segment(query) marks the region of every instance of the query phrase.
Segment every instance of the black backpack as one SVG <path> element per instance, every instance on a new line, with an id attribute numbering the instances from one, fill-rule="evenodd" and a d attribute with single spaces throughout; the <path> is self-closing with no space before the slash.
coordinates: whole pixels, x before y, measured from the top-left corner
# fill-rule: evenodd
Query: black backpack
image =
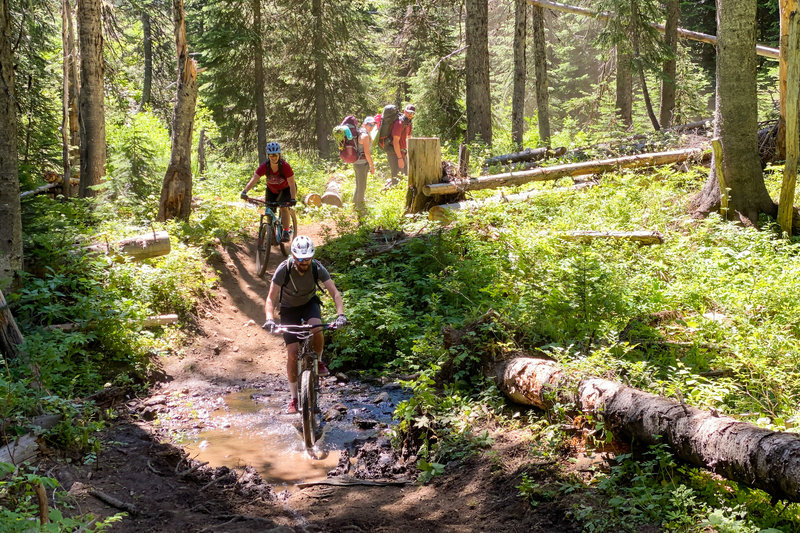
<path id="1" fill-rule="evenodd" d="M 281 286 L 279 298 L 279 302 L 282 301 L 283 288 L 289 283 L 290 279 L 291 271 L 293 267 L 294 262 L 291 258 L 286 260 L 287 268 L 287 273 L 284 281 Z M 319 274 L 318 270 L 319 266 L 318 260 L 312 259 L 312 263 L 311 267 L 314 280 L 316 286 L 320 291 L 324 292 L 323 287 L 319 283 Z"/>
<path id="2" fill-rule="evenodd" d="M 385 148 L 385 143 L 387 139 L 391 137 L 391 133 L 392 127 L 398 117 L 398 110 L 396 106 L 392 104 L 389 104 L 385 106 L 381 115 L 380 125 L 378 135 L 378 144 L 381 148 Z"/>

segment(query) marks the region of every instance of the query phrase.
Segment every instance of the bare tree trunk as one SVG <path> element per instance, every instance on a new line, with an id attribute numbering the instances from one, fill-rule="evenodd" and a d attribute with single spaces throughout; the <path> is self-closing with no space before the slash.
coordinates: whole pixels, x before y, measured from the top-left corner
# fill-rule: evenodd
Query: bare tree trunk
<path id="1" fill-rule="evenodd" d="M 9 10 L 8 0 L 0 0 L 0 132 L 0 177 L 0 240 L 0 288 L 8 286 L 17 271 L 21 269 L 23 256 L 19 188 L 15 86 L 14 68 L 11 45 L 11 18 Z"/>
<path id="2" fill-rule="evenodd" d="M 491 106 L 489 71 L 488 38 L 488 0 L 466 0 L 466 41 L 467 47 L 465 60 L 466 64 L 466 101 L 467 123 L 466 142 L 480 141 L 489 145 L 492 141 Z"/>
<path id="3" fill-rule="evenodd" d="M 664 36 L 664 41 L 666 46 L 672 52 L 673 57 L 666 59 L 663 64 L 662 71 L 662 75 L 660 105 L 660 124 L 662 128 L 666 128 L 672 125 L 674 113 L 676 93 L 676 72 L 678 41 L 678 25 L 680 13 L 680 0 L 667 0 L 666 5 L 667 13 Z"/>
<path id="4" fill-rule="evenodd" d="M 512 141 L 517 149 L 521 150 L 523 146 L 526 76 L 527 69 L 526 52 L 527 26 L 527 0 L 515 0 L 515 28 L 513 45 L 514 59 L 511 129 Z"/>
<path id="5" fill-rule="evenodd" d="M 330 157 L 330 147 L 328 139 L 329 130 L 326 118 L 327 102 L 326 84 L 328 80 L 325 71 L 322 54 L 324 38 L 322 20 L 322 0 L 312 0 L 312 16 L 314 27 L 313 49 L 314 63 L 315 121 L 315 128 L 318 151 L 321 157 L 326 158 Z"/>
<path id="6" fill-rule="evenodd" d="M 551 136 L 549 118 L 549 102 L 546 46 L 544 22 L 544 9 L 539 6 L 534 6 L 532 10 L 532 18 L 531 22 L 533 39 L 534 53 L 534 62 L 536 82 L 536 96 L 538 120 L 538 127 L 540 142 L 545 145 L 549 145 Z"/>
<path id="7" fill-rule="evenodd" d="M 144 9 L 142 9 L 141 18 L 143 34 L 143 56 L 144 60 L 143 79 L 142 93 L 138 111 L 142 111 L 146 105 L 150 103 L 151 99 L 152 78 L 153 74 L 152 61 L 152 40 L 151 23 L 149 13 Z"/>
<path id="8" fill-rule="evenodd" d="M 626 127 L 632 126 L 632 91 L 631 54 L 621 51 L 617 46 L 617 66 L 616 89 L 616 111 L 618 116 Z"/>
<path id="9" fill-rule="evenodd" d="M 197 151 L 198 153 L 198 176 L 202 176 L 204 174 L 206 165 L 205 151 L 206 147 L 206 142 L 205 129 L 201 129 L 199 134 L 198 147 Z"/>
<path id="10" fill-rule="evenodd" d="M 782 102 L 784 111 L 785 125 L 785 161 L 783 178 L 778 209 L 778 221 L 783 232 L 793 235 L 794 202 L 798 163 L 800 157 L 798 123 L 798 102 L 800 95 L 800 14 L 795 10 L 790 14 L 788 23 L 789 29 L 789 38 L 781 43 L 782 48 L 787 44 L 786 96 Z"/>
<path id="11" fill-rule="evenodd" d="M 253 33 L 255 37 L 255 41 L 253 45 L 254 69 L 254 95 L 256 116 L 257 141 L 259 164 L 264 163 L 267 159 L 267 155 L 265 149 L 267 143 L 266 132 L 266 116 L 264 94 L 264 76 L 263 53 L 261 0 L 252 0 L 253 14 Z"/>
<path id="12" fill-rule="evenodd" d="M 788 55 L 789 21 L 792 14 L 798 10 L 798 4 L 797 0 L 779 0 L 780 26 L 779 67 L 779 112 L 778 131 L 776 141 L 776 159 L 784 159 L 786 152 L 786 111 Z"/>
<path id="13" fill-rule="evenodd" d="M 192 187 L 191 160 L 193 123 L 198 90 L 196 65 L 194 60 L 190 58 L 186 39 L 183 0 L 173 0 L 173 15 L 178 63 L 178 87 L 173 119 L 172 144 L 171 159 L 163 183 L 157 220 L 162 221 L 174 218 L 188 220 L 191 210 Z"/>
<path id="14" fill-rule="evenodd" d="M 67 15 L 67 40 L 64 44 L 65 54 L 68 59 L 69 77 L 69 152 L 71 177 L 80 177 L 80 140 L 79 107 L 80 82 L 78 54 L 75 42 L 73 19 L 74 15 L 71 0 L 64 0 L 64 8 Z M 71 196 L 71 187 L 64 186 L 63 194 L 67 197 Z"/>
<path id="15" fill-rule="evenodd" d="M 728 478 L 763 490 L 779 498 L 800 502 L 800 438 L 796 434 L 766 430 L 715 412 L 703 411 L 685 404 L 603 379 L 585 379 L 576 384 L 565 375 L 558 364 L 551 361 L 520 357 L 499 364 L 495 376 L 500 389 L 514 402 L 549 409 L 557 402 L 602 420 L 615 436 L 643 445 L 666 443 L 680 459 L 705 468 Z"/>
<path id="16" fill-rule="evenodd" d="M 102 0 L 78 0 L 78 14 L 81 60 L 81 82 L 79 119 L 81 139 L 80 197 L 94 196 L 94 192 L 91 187 L 101 184 L 105 176 L 106 148 L 104 105 L 104 63 L 101 8 L 102 10 Z"/>
<path id="17" fill-rule="evenodd" d="M 742 223 L 749 226 L 757 226 L 759 213 L 764 213 L 773 217 L 777 216 L 777 206 L 771 199 L 765 185 L 759 158 L 757 133 L 756 70 L 756 55 L 754 51 L 756 28 L 756 0 L 717 0 L 718 51 L 717 56 L 715 127 L 715 136 L 721 140 L 723 156 L 722 165 L 726 184 L 729 189 L 729 218 L 733 215 Z M 720 193 L 717 176 L 712 164 L 712 171 L 703 189 L 692 201 L 690 208 L 695 216 L 703 216 L 720 208 Z"/>
<path id="18" fill-rule="evenodd" d="M 70 149 L 70 133 L 69 129 L 70 111 L 70 51 L 67 45 L 69 38 L 69 25 L 68 21 L 71 17 L 68 0 L 62 0 L 62 47 L 63 51 L 62 70 L 62 123 L 61 127 L 62 141 L 62 187 L 65 197 L 69 197 L 71 188 L 70 184 L 71 172 Z"/>

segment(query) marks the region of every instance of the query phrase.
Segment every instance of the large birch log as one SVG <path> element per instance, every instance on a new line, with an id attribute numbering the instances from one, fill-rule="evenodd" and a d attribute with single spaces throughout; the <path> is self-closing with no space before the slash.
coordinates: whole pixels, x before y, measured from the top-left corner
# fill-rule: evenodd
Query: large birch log
<path id="1" fill-rule="evenodd" d="M 588 161 L 571 164 L 558 165 L 517 172 L 511 172 L 474 178 L 457 183 L 438 183 L 425 186 L 424 193 L 428 195 L 437 195 L 450 194 L 460 191 L 477 190 L 507 186 L 516 186 L 535 181 L 544 181 L 558 179 L 562 177 L 605 173 L 614 171 L 624 168 L 637 168 L 670 164 L 683 162 L 693 158 L 699 161 L 706 161 L 710 159 L 710 151 L 693 148 L 664 152 L 642 154 L 611 159 Z"/>
<path id="2" fill-rule="evenodd" d="M 527 0 L 529 4 L 546 8 L 548 9 L 593 17 L 602 20 L 610 20 L 613 15 L 601 12 L 595 12 L 585 8 L 571 6 L 552 1 L 542 0 Z M 680 38 L 688 39 L 714 45 L 718 44 L 716 36 L 701 33 L 688 30 L 678 27 L 677 31 Z M 779 50 L 775 48 L 769 47 L 762 45 L 756 45 L 756 54 L 765 57 L 772 59 L 779 59 Z M 665 26 L 660 24 L 650 23 L 650 26 L 663 34 L 665 31 Z"/>
<path id="3" fill-rule="evenodd" d="M 409 193 L 407 197 L 405 209 L 409 213 L 418 213 L 423 211 L 426 204 L 431 201 L 428 194 L 423 191 L 427 185 L 440 182 L 442 175 L 441 152 L 440 141 L 438 137 L 425 138 L 421 137 L 413 137 L 408 140 L 408 183 Z"/>
<path id="4" fill-rule="evenodd" d="M 97 244 L 87 247 L 87 251 L 93 252 L 104 253 L 121 258 L 124 256 L 130 257 L 136 260 L 141 260 L 168 254 L 170 251 L 170 240 L 167 231 L 159 231 L 135 236 L 112 243 L 101 244 Z"/>
<path id="5" fill-rule="evenodd" d="M 704 411 L 670 399 L 648 393 L 604 379 L 571 380 L 556 362 L 531 358 L 514 358 L 498 365 L 496 375 L 498 385 L 508 398 L 517 403 L 548 409 L 558 402 L 602 420 L 614 435 L 646 445 L 662 442 L 668 445 L 677 457 L 689 463 L 706 468 L 729 479 L 760 489 L 778 498 L 800 502 L 800 435 L 763 429 L 711 411 Z"/>

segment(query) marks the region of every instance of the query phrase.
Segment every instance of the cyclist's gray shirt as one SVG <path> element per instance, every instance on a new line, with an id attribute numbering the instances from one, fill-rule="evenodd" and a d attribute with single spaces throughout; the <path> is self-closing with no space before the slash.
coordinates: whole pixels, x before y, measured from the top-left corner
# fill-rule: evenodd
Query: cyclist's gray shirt
<path id="1" fill-rule="evenodd" d="M 315 296 L 317 287 L 314 278 L 312 264 L 302 276 L 295 265 L 289 270 L 288 265 L 294 260 L 291 258 L 282 262 L 276 270 L 272 278 L 272 282 L 278 286 L 283 287 L 281 299 L 279 305 L 282 307 L 298 307 L 306 304 Z M 321 286 L 332 277 L 324 266 L 318 262 L 312 259 L 312 262 L 316 263 L 318 272 L 318 280 Z M 289 273 L 289 280 L 285 285 L 287 270 Z"/>

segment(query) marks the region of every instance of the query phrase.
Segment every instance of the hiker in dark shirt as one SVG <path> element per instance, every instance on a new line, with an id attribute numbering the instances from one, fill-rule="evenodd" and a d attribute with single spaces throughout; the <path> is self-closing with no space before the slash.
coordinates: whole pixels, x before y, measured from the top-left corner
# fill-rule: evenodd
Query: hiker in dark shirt
<path id="1" fill-rule="evenodd" d="M 271 332 L 276 326 L 275 311 L 278 306 L 282 325 L 300 325 L 302 321 L 309 324 L 321 324 L 321 301 L 317 293 L 317 284 L 320 283 L 334 301 L 338 315 L 334 323 L 336 327 L 343 327 L 347 322 L 344 314 L 342 298 L 326 268 L 313 258 L 315 248 L 311 239 L 304 235 L 298 235 L 293 241 L 291 247 L 292 256 L 281 263 L 273 275 L 265 305 L 266 319 L 263 328 Z M 291 414 L 297 413 L 298 403 L 298 392 L 297 357 L 300 343 L 294 334 L 283 333 L 287 354 L 287 372 L 291 397 L 287 412 Z M 324 345 L 324 336 L 321 330 L 317 330 L 312 339 L 312 347 L 319 357 L 318 373 L 321 377 L 330 373 L 321 358 Z"/>

